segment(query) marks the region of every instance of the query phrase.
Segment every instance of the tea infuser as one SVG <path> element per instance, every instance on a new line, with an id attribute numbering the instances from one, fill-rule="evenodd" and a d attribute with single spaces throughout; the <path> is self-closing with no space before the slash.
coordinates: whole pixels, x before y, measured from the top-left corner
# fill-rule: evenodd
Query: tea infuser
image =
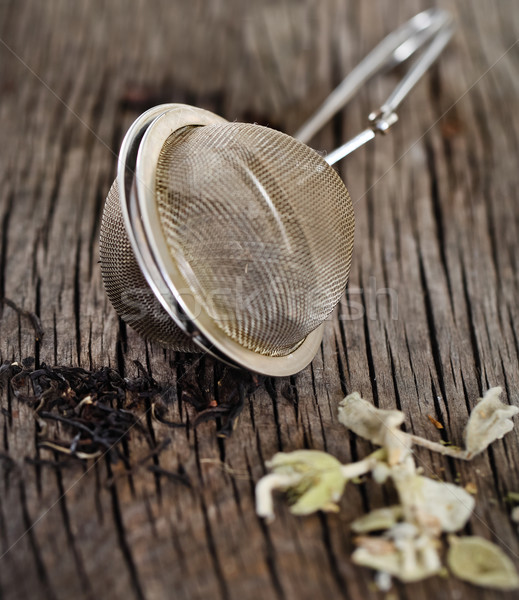
<path id="1" fill-rule="evenodd" d="M 268 375 L 290 375 L 304 368 L 316 355 L 322 339 L 324 322 L 344 293 L 350 268 L 354 233 L 354 215 L 347 189 L 332 165 L 380 133 L 384 133 L 397 121 L 396 108 L 448 43 L 453 29 L 450 16 L 443 10 L 433 9 L 420 13 L 388 36 L 351 72 L 295 137 L 255 124 L 230 122 L 206 110 L 181 104 L 166 104 L 154 107 L 138 117 L 127 132 L 120 151 L 117 177 L 108 194 L 101 223 L 100 248 L 102 276 L 108 297 L 121 318 L 141 334 L 177 351 L 206 351 L 226 363 Z M 381 108 L 370 115 L 368 128 L 324 158 L 305 143 L 336 113 L 369 78 L 382 68 L 402 63 L 419 49 L 423 50 Z"/>

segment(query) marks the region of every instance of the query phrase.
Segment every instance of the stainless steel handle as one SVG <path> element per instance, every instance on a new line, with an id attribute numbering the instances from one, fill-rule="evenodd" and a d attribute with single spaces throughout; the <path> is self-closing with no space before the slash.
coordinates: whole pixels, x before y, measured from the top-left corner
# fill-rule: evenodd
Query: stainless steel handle
<path id="1" fill-rule="evenodd" d="M 386 133 L 399 118 L 395 111 L 403 100 L 440 54 L 451 38 L 454 28 L 452 17 L 448 12 L 435 8 L 421 12 L 387 36 L 361 61 L 329 96 L 317 111 L 293 136 L 305 144 L 349 101 L 362 85 L 384 67 L 393 67 L 405 61 L 419 50 L 424 49 L 394 90 L 380 108 L 369 115 L 370 126 L 356 136 L 327 155 L 325 159 L 331 166 L 376 136 L 377 133 Z"/>

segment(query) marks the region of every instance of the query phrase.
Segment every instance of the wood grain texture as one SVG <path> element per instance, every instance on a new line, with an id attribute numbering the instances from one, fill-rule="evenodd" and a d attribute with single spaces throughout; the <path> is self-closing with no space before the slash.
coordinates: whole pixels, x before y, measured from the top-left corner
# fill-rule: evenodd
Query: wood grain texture
<path id="1" fill-rule="evenodd" d="M 325 449 L 344 461 L 367 454 L 370 445 L 347 434 L 336 418 L 337 401 L 355 389 L 382 407 L 403 409 L 408 429 L 431 438 L 459 441 L 469 411 L 485 388 L 502 384 L 507 402 L 519 403 L 519 251 L 518 170 L 519 11 L 515 0 L 443 0 L 438 3 L 452 11 L 458 26 L 454 42 L 401 108 L 400 121 L 391 134 L 354 154 L 339 167 L 355 204 L 357 231 L 349 291 L 328 323 L 321 351 L 309 367 L 292 378 L 270 379 L 248 398 L 234 434 L 224 441 L 216 436 L 216 423 L 172 430 L 149 420 L 155 438 L 173 440 L 157 461 L 167 471 L 182 467 L 194 483 L 191 489 L 142 469 L 129 477 L 103 460 L 61 469 L 30 464 L 27 459 L 54 455 L 37 447 L 36 424 L 31 410 L 3 390 L 0 424 L 0 598 L 116 598 L 135 599 L 378 598 L 370 583 L 372 574 L 351 564 L 352 537 L 347 524 L 364 510 L 386 504 L 387 493 L 370 481 L 347 490 L 339 514 L 295 519 L 280 502 L 275 525 L 267 526 L 254 516 L 254 484 L 265 471 L 264 463 L 275 451 L 303 448 Z M 123 375 L 136 376 L 135 358 L 158 380 L 172 385 L 167 418 L 192 423 L 194 410 L 180 399 L 189 385 L 218 400 L 222 367 L 205 357 L 177 355 L 145 341 L 119 322 L 103 291 L 98 262 L 98 237 L 102 204 L 115 173 L 117 151 L 126 129 L 142 110 L 164 101 L 186 102 L 212 110 L 230 120 L 257 121 L 292 133 L 371 47 L 393 28 L 429 4 L 418 0 L 391 3 L 380 0 L 189 1 L 93 0 L 88 2 L 0 0 L 0 118 L 2 138 L 0 169 L 0 295 L 40 316 L 46 335 L 36 342 L 29 322 L 7 305 L 0 310 L 0 361 L 34 356 L 37 363 L 117 368 Z M 419 450 L 416 457 L 426 474 L 477 485 L 477 508 L 467 530 L 495 541 L 517 561 L 519 542 L 504 496 L 519 489 L 519 434 L 514 431 L 471 464 L 460 464 Z M 395 83 L 394 75 L 377 79 L 313 141 L 317 149 L 329 149 L 357 132 Z M 437 579 L 395 588 L 399 599 L 494 598 L 495 592 L 478 590 L 453 579 Z M 134 435 L 127 451 L 135 462 L 150 449 Z M 430 414 L 446 426 L 441 435 L 426 417 Z"/>

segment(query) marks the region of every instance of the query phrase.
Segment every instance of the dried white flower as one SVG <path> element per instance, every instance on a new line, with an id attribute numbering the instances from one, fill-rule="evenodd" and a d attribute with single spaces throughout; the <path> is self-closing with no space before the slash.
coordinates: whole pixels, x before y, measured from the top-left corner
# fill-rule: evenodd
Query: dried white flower
<path id="1" fill-rule="evenodd" d="M 409 441 L 406 433 L 399 429 L 404 420 L 403 412 L 396 410 L 386 410 L 377 408 L 362 398 L 358 392 L 354 392 L 343 399 L 339 405 L 339 421 L 349 429 L 358 435 L 376 444 L 384 447 L 387 453 L 387 461 L 389 465 L 397 464 L 402 461 L 411 453 L 412 445 Z"/>
<path id="2" fill-rule="evenodd" d="M 413 434 L 409 434 L 398 429 L 405 419 L 400 411 L 378 409 L 354 392 L 341 401 L 339 408 L 339 421 L 356 434 L 385 448 L 388 454 L 387 462 L 391 466 L 403 461 L 410 454 L 413 445 L 418 445 L 443 455 L 465 460 L 470 460 L 487 448 L 490 443 L 501 438 L 515 427 L 510 418 L 519 413 L 519 408 L 502 403 L 499 398 L 503 388 L 497 387 L 488 390 L 472 412 L 464 432 L 465 450 L 455 446 L 446 446 Z"/>
<path id="3" fill-rule="evenodd" d="M 350 431 L 382 447 L 364 459 L 355 463 L 343 465 L 333 457 L 323 452 L 308 450 L 276 454 L 267 466 L 273 471 L 259 481 L 256 488 L 257 514 L 268 519 L 274 518 L 272 494 L 276 490 L 286 491 L 292 502 L 291 513 L 306 515 L 318 510 L 335 511 L 347 481 L 371 472 L 376 483 L 384 483 L 389 477 L 393 480 L 399 497 L 400 505 L 377 509 L 353 521 L 351 530 L 361 534 L 385 530 L 382 535 L 360 535 L 355 540 L 357 548 L 351 557 L 355 563 L 375 569 L 378 589 L 389 590 L 392 575 L 405 582 L 416 581 L 444 571 L 439 556 L 440 537 L 443 532 L 456 532 L 465 526 L 474 508 L 473 485 L 465 489 L 456 485 L 427 478 L 416 466 L 412 454 L 413 443 L 442 454 L 468 460 L 484 450 L 493 441 L 502 437 L 513 428 L 511 417 L 518 413 L 519 408 L 500 403 L 501 388 L 491 388 L 478 403 L 471 414 L 465 430 L 465 449 L 443 445 L 400 430 L 405 417 L 401 411 L 377 409 L 355 392 L 344 398 L 339 407 L 339 419 Z M 454 574 L 475 584 L 502 589 L 515 589 L 519 587 L 519 577 L 510 559 L 496 546 L 481 538 L 473 537 L 457 538 L 451 535 L 448 562 Z M 519 520 L 519 506 L 512 512 L 512 519 Z"/>
<path id="4" fill-rule="evenodd" d="M 256 486 L 256 500 L 257 514 L 270 520 L 274 518 L 272 495 L 274 490 L 286 491 L 293 503 L 290 509 L 293 514 L 306 515 L 319 510 L 337 512 L 337 503 L 342 495 L 347 479 L 343 472 L 343 466 L 336 458 L 324 452 L 313 450 L 300 450 L 288 453 L 278 453 L 267 464 L 272 473 L 262 478 Z"/>
<path id="5" fill-rule="evenodd" d="M 507 433 L 513 429 L 514 425 L 510 418 L 519 412 L 518 407 L 502 403 L 499 398 L 502 391 L 502 387 L 495 387 L 488 390 L 472 411 L 464 433 L 466 454 L 466 458 L 471 458 L 484 450 L 494 441 L 501 438 Z"/>
<path id="6" fill-rule="evenodd" d="M 256 487 L 256 513 L 270 521 L 274 518 L 272 494 L 276 490 L 286 491 L 292 503 L 290 510 L 295 515 L 307 515 L 320 510 L 331 512 L 338 511 L 337 503 L 342 495 L 346 482 L 359 477 L 373 470 L 386 456 L 384 449 L 379 449 L 364 459 L 355 463 L 343 465 L 334 457 L 324 452 L 313 450 L 301 450 L 288 453 L 277 453 L 267 464 L 272 473 L 261 478 Z"/>
<path id="7" fill-rule="evenodd" d="M 463 527 L 470 517 L 475 505 L 475 498 L 461 487 L 450 483 L 434 480 L 411 472 L 407 469 L 395 467 L 392 472 L 392 477 L 401 500 L 405 520 L 418 525 L 422 531 L 437 535 L 442 532 L 455 532 Z"/>
<path id="8" fill-rule="evenodd" d="M 495 588 L 503 590 L 511 590 L 519 588 L 519 577 L 514 565 L 507 555 L 497 546 L 484 538 L 475 536 L 461 537 L 449 536 L 450 547 L 447 557 L 448 565 L 454 575 L 464 580 L 479 586 Z"/>
<path id="9" fill-rule="evenodd" d="M 382 538 L 364 536 L 355 540 L 358 545 L 352 556 L 353 562 L 394 576 L 405 582 L 417 581 L 438 573 L 442 568 L 438 550 L 438 541 L 432 537 L 422 534 L 417 536 L 415 528 L 399 528 L 395 530 L 390 530 L 387 535 L 391 536 L 395 531 L 395 538 L 392 543 Z"/>

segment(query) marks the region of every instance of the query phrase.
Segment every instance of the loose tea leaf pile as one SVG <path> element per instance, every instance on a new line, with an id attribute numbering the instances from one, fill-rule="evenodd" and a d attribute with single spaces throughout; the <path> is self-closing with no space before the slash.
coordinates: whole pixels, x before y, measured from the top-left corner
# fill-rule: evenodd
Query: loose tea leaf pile
<path id="1" fill-rule="evenodd" d="M 173 422 L 167 419 L 168 408 L 177 392 L 169 385 L 160 385 L 137 360 L 138 376 L 131 378 L 123 377 L 114 369 L 105 367 L 92 371 L 77 367 L 51 367 L 44 364 L 34 369 L 34 359 L 28 358 L 21 362 L 7 362 L 0 366 L 0 381 L 8 383 L 12 396 L 32 408 L 37 425 L 38 446 L 77 459 L 94 459 L 104 455 L 112 462 L 122 461 L 130 468 L 126 447 L 131 436 L 142 436 L 153 454 L 165 447 L 164 440 L 160 441 L 153 435 L 147 422 L 148 417 L 170 428 L 187 428 L 190 422 Z M 227 393 L 223 375 L 221 382 L 222 400 L 218 402 L 202 393 L 196 385 L 189 381 L 185 382 L 182 399 L 195 408 L 195 416 L 192 422 L 193 427 L 210 420 L 218 420 L 219 426 L 218 434 L 222 436 L 230 435 L 241 411 L 246 394 L 258 385 L 260 381 L 247 376 L 234 383 L 232 391 Z"/>
<path id="2" fill-rule="evenodd" d="M 105 367 L 95 371 L 89 371 L 76 367 L 50 367 L 44 364 L 39 369 L 33 369 L 33 360 L 27 359 L 21 363 L 4 363 L 0 369 L 0 374 L 9 380 L 11 391 L 15 398 L 31 407 L 38 425 L 38 444 L 40 448 L 45 448 L 80 459 L 96 458 L 104 454 L 113 462 L 120 460 L 127 461 L 123 446 L 131 435 L 142 435 L 152 449 L 155 445 L 146 426 L 140 419 L 154 397 L 165 391 L 139 366 L 139 376 L 132 379 L 122 377 L 113 369 Z"/>
<path id="3" fill-rule="evenodd" d="M 442 534 L 450 532 L 447 562 L 453 574 L 476 585 L 507 590 L 519 588 L 519 576 L 509 558 L 493 543 L 478 537 L 458 537 L 452 534 L 462 529 L 469 520 L 475 505 L 474 497 L 465 489 L 457 485 L 428 478 L 416 464 L 412 455 L 413 444 L 469 461 L 513 428 L 512 417 L 519 412 L 517 407 L 503 404 L 500 400 L 501 388 L 491 388 L 472 411 L 464 433 L 465 449 L 443 446 L 400 430 L 405 417 L 400 411 L 378 409 L 355 393 L 346 397 L 339 405 L 339 420 L 345 427 L 382 448 L 360 461 L 344 465 L 323 451 L 307 450 L 276 454 L 267 466 L 273 471 L 258 482 L 256 489 L 256 505 L 258 515 L 272 521 L 274 517 L 272 492 L 277 489 L 287 492 L 293 514 L 304 515 L 317 511 L 339 511 L 338 503 L 348 481 L 353 481 L 360 475 L 371 473 L 376 482 L 381 484 L 391 479 L 398 495 L 399 505 L 374 510 L 351 523 L 352 530 L 359 535 L 354 540 L 357 547 L 352 556 L 353 563 L 377 570 L 376 583 L 380 589 L 387 590 L 391 585 L 391 576 L 406 582 L 416 581 L 444 572 L 441 556 Z"/>

